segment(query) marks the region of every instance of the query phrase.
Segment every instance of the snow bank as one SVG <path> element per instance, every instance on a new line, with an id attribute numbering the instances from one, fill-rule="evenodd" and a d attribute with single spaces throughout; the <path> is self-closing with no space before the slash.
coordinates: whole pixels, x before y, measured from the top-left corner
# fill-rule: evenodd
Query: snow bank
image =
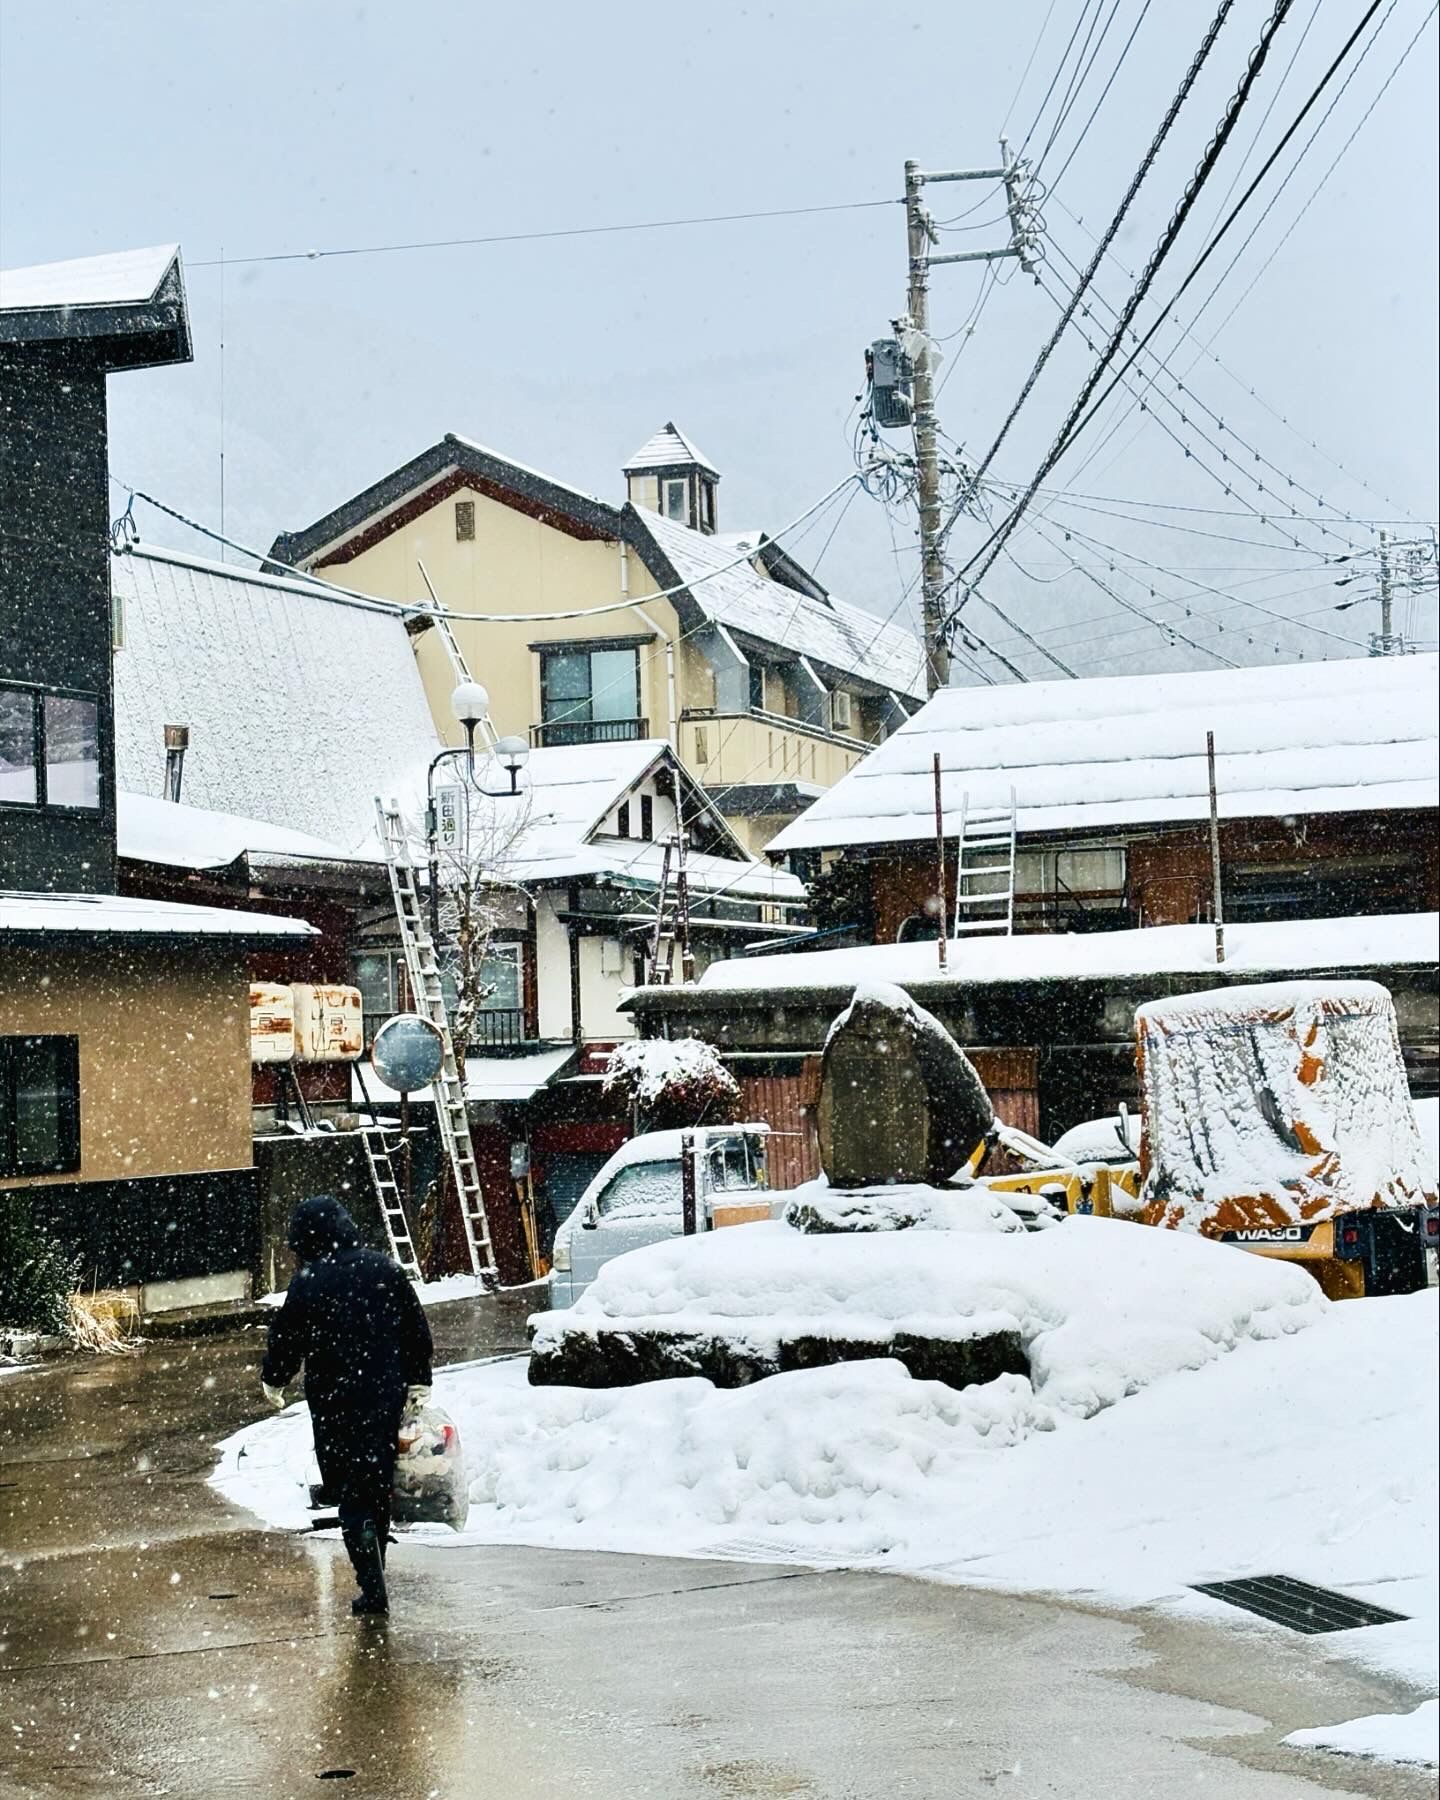
<path id="1" fill-rule="evenodd" d="M 870 1188 L 836 1189 L 822 1176 L 787 1191 L 784 1218 L 786 1225 L 803 1233 L 862 1232 L 909 1230 L 968 1232 L 994 1231 L 1015 1233 L 1027 1229 L 1021 1215 L 983 1188 L 943 1189 L 920 1183 L 900 1183 Z"/>
<path id="2" fill-rule="evenodd" d="M 1192 1342 L 1181 1328 L 1168 1359 L 1158 1354 L 1165 1293 L 1148 1309 L 1147 1352 L 1124 1360 L 1140 1392 L 1084 1421 L 1013 1375 L 963 1392 L 909 1378 L 896 1362 L 859 1363 L 776 1376 L 751 1388 L 720 1392 L 699 1378 L 610 1391 L 528 1387 L 523 1358 L 439 1371 L 436 1396 L 459 1423 L 472 1480 L 470 1522 L 463 1540 L 436 1528 L 437 1543 L 518 1543 L 786 1562 L 858 1564 L 1009 1590 L 1081 1593 L 1103 1604 L 1175 1604 L 1231 1629 L 1277 1630 L 1189 1590 L 1192 1583 L 1280 1572 L 1341 1589 L 1411 1616 L 1408 1621 L 1303 1641 L 1310 1649 L 1433 1689 L 1436 1682 L 1436 1292 L 1304 1309 L 1310 1329 L 1220 1346 L 1247 1313 L 1251 1271 L 1282 1272 L 1239 1251 L 1109 1222 L 1109 1229 L 1213 1259 L 1238 1285 Z M 235 1502 L 278 1526 L 304 1528 L 311 1432 L 302 1406 L 227 1439 L 213 1482 Z M 1146 1287 L 1121 1266 L 1108 1291 L 1138 1313 Z M 1076 1220 L 1028 1244 L 1036 1250 L 1071 1232 L 1097 1239 L 1108 1222 Z M 1050 1362 L 1064 1364 L 1076 1338 L 1057 1325 Z M 1118 1330 L 1101 1354 L 1123 1357 L 1127 1334 Z M 848 1240 L 874 1252 L 889 1239 Z M 1185 1352 L 1210 1351 L 1188 1369 Z"/>
<path id="3" fill-rule="evenodd" d="M 1316 1284 L 1299 1269 L 1187 1237 L 1106 1219 L 1075 1218 L 1047 1234 L 968 1232 L 806 1235 L 773 1220 L 651 1245 L 606 1264 L 574 1308 L 538 1317 L 533 1340 L 538 1351 L 579 1330 L 673 1328 L 744 1340 L 760 1354 L 773 1354 L 781 1340 L 838 1331 L 856 1339 L 912 1332 L 952 1340 L 1016 1331 L 1030 1356 L 1036 1393 L 1058 1412 L 1086 1417 L 1175 1370 L 1197 1368 L 1246 1338 L 1280 1336 L 1314 1322 L 1325 1306 Z"/>
<path id="4" fill-rule="evenodd" d="M 1410 1713 L 1369 1715 L 1337 1725 L 1292 1732 L 1283 1741 L 1288 1744 L 1348 1755 L 1435 1768 L 1440 1762 L 1440 1700 L 1430 1698 Z"/>

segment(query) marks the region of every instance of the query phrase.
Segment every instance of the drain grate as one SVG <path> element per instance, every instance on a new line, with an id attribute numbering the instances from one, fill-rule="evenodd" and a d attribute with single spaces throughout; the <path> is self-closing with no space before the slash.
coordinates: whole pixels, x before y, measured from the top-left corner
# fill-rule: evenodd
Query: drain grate
<path id="1" fill-rule="evenodd" d="M 1282 1575 L 1270 1575 L 1228 1581 L 1194 1584 L 1194 1590 L 1301 1633 L 1320 1634 L 1400 1621 L 1408 1617 L 1344 1594 Z"/>

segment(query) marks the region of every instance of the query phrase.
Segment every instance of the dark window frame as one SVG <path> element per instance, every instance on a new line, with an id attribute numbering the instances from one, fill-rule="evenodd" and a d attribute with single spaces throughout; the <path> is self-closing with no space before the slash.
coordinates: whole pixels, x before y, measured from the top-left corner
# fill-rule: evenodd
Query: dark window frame
<path id="1" fill-rule="evenodd" d="M 642 717 L 640 701 L 641 674 L 638 642 L 632 639 L 609 640 L 598 638 L 579 643 L 543 647 L 540 651 L 541 705 L 541 724 L 568 722 L 579 724 L 595 724 L 593 709 L 596 689 L 593 660 L 596 655 L 630 650 L 634 658 L 634 679 L 633 712 L 628 719 L 637 721 Z M 552 658 L 585 656 L 588 666 L 586 696 L 552 696 L 549 692 L 548 666 Z"/>
<path id="2" fill-rule="evenodd" d="M 654 800 L 650 794 L 641 794 L 640 799 L 640 836 L 643 841 L 649 842 L 654 840 Z"/>
<path id="3" fill-rule="evenodd" d="M 79 1042 L 76 1034 L 58 1033 L 8 1034 L 0 1038 L 0 1176 L 17 1177 L 77 1172 L 81 1165 Z M 47 1162 L 21 1161 L 18 1145 L 19 1118 L 16 1085 L 18 1047 L 42 1044 L 59 1046 L 55 1090 L 57 1136 L 62 1150 L 57 1161 Z"/>
<path id="4" fill-rule="evenodd" d="M 32 711 L 32 740 L 37 797 L 33 800 L 7 800 L 0 796 L 0 811 L 12 811 L 31 815 L 40 812 L 83 818 L 103 817 L 106 811 L 105 765 L 104 750 L 106 741 L 104 699 L 94 691 L 0 678 L 0 691 L 25 695 L 30 698 Z M 49 775 L 46 734 L 46 701 L 51 699 L 84 701 L 94 707 L 97 793 L 94 805 L 79 805 L 49 799 Z"/>

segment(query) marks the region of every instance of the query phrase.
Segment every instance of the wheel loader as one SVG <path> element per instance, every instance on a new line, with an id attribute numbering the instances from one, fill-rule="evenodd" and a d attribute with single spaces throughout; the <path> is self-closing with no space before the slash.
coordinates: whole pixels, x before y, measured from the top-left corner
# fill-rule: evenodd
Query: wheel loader
<path id="1" fill-rule="evenodd" d="M 1391 996 L 1376 983 L 1303 981 L 1216 989 L 1142 1005 L 1135 1016 L 1142 1128 L 1138 1161 L 1116 1166 L 1079 1165 L 1058 1160 L 1036 1141 L 995 1124 L 968 1161 L 972 1177 L 997 1144 L 1027 1165 L 1021 1173 L 982 1178 L 996 1193 L 1047 1204 L 1056 1213 L 1111 1215 L 1154 1227 L 1193 1231 L 1250 1252 L 1300 1264 L 1333 1299 L 1412 1292 L 1427 1283 L 1427 1255 L 1440 1237 L 1440 1209 L 1410 1099 Z"/>

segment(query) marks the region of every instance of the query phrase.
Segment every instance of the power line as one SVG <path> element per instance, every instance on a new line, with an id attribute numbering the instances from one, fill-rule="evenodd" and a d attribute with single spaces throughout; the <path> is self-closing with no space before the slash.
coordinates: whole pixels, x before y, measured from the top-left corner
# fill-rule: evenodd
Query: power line
<path id="1" fill-rule="evenodd" d="M 1047 183 L 1047 194 L 1052 194 L 1063 179 L 1078 152 L 1083 145 L 1096 118 L 1124 64 L 1141 26 L 1149 12 L 1153 0 L 1145 0 L 1108 79 L 1058 174 Z"/>
<path id="2" fill-rule="evenodd" d="M 1361 476 L 1355 474 L 1314 440 L 1305 436 L 1287 417 L 1276 408 L 1252 385 L 1227 364 L 1213 349 L 1214 344 L 1228 319 L 1243 301 L 1246 296 L 1242 295 L 1241 300 L 1222 324 L 1203 344 L 1195 334 L 1191 326 L 1177 321 L 1177 328 L 1182 336 L 1190 338 L 1197 348 L 1197 355 L 1192 367 L 1203 357 L 1208 357 L 1235 385 L 1243 390 L 1247 396 L 1252 399 L 1275 418 L 1298 439 L 1353 483 L 1381 500 L 1388 506 L 1395 506 L 1395 502 L 1365 481 Z M 1057 203 L 1077 227 L 1086 233 L 1092 243 L 1097 241 L 1093 233 L 1083 220 L 1068 207 L 1063 199 L 1057 198 Z M 1134 273 L 1111 250 L 1109 257 L 1119 271 L 1132 283 L 1136 278 Z M 1078 273 L 1078 265 L 1074 264 L 1060 245 L 1051 239 L 1052 247 L 1056 249 L 1064 260 Z M 1417 523 L 1412 515 L 1405 514 L 1399 522 L 1410 524 Z M 1376 103 L 1372 102 L 1371 111 Z M 1290 230 L 1294 229 L 1293 223 Z"/>
<path id="3" fill-rule="evenodd" d="M 230 267 L 472 247 L 556 240 L 848 212 L 904 204 L 903 199 L 884 198 L 862 201 L 595 225 L 455 238 L 336 247 L 225 258 L 225 266 Z M 220 259 L 208 259 L 186 263 L 189 269 L 218 267 Z"/>
<path id="4" fill-rule="evenodd" d="M 1277 0 L 1240 81 L 1201 160 L 1123 311 L 1107 348 L 1087 378 L 1060 431 L 1035 474 L 1027 492 L 966 565 L 967 575 L 977 562 L 981 565 L 974 579 L 978 581 L 991 566 L 1042 482 L 1074 439 L 1074 428 L 1124 338 L 1125 333 L 1159 272 L 1229 138 L 1266 61 L 1275 35 L 1290 10 L 1294 0 Z"/>
<path id="5" fill-rule="evenodd" d="M 1072 424 L 1071 435 L 1078 435 L 1107 399 L 1124 374 L 1164 324 L 1181 298 L 1224 238 L 1328 85 L 1381 5 L 1382 0 L 1371 0 L 1371 4 L 1273 150 L 1195 262 L 1175 293 L 1087 414 Z"/>
<path id="6" fill-rule="evenodd" d="M 1098 9 L 1083 43 L 1054 124 L 1034 165 L 1038 174 L 1068 118 L 1089 76 L 1119 9 L 1120 0 L 1112 0 L 1112 5 L 1094 49 L 1090 51 L 1090 40 L 1099 17 Z M 1085 56 L 1089 50 L 1088 62 Z"/>
<path id="7" fill-rule="evenodd" d="M 1108 247 L 1118 233 L 1139 190 L 1159 154 L 1182 107 L 1200 75 L 1233 4 L 1233 0 L 1220 0 L 1220 5 L 1131 182 L 1107 228 L 1087 270 L 1080 277 L 1069 302 L 1027 376 L 1019 394 L 995 438 L 975 469 L 973 480 L 977 483 L 984 477 L 1069 324 Z"/>
<path id="8" fill-rule="evenodd" d="M 1085 0 L 1081 15 L 1076 21 L 1061 57 L 1038 109 L 1021 143 L 1017 159 L 1022 158 L 1035 132 L 1069 60 L 1070 53 L 1090 10 L 1091 0 Z M 1101 0 L 1095 0 L 1097 18 Z"/>
<path id="9" fill-rule="evenodd" d="M 1050 0 L 1046 13 L 1032 46 L 1000 127 L 1000 134 L 1004 134 L 1034 62 L 1049 25 L 1058 0 Z"/>
<path id="10" fill-rule="evenodd" d="M 1266 260 L 1202 348 L 1202 353 L 1210 353 L 1210 348 L 1224 330 L 1233 316 L 1271 266 L 1277 256 L 1306 215 L 1397 76 L 1423 34 L 1435 17 L 1438 6 L 1433 4 L 1425 18 L 1391 69 L 1384 82 L 1309 196 Z M 1302 439 L 1344 473 L 1349 474 L 1342 466 L 1311 441 Z M 1373 493 L 1379 493 L 1357 477 L 1350 476 Z M 1251 389 L 1252 396 L 1262 404 L 1267 404 Z M 1281 422 L 1294 431 L 1288 420 L 1281 417 Z M 1406 523 L 1416 523 L 1412 518 L 1406 517 Z"/>

